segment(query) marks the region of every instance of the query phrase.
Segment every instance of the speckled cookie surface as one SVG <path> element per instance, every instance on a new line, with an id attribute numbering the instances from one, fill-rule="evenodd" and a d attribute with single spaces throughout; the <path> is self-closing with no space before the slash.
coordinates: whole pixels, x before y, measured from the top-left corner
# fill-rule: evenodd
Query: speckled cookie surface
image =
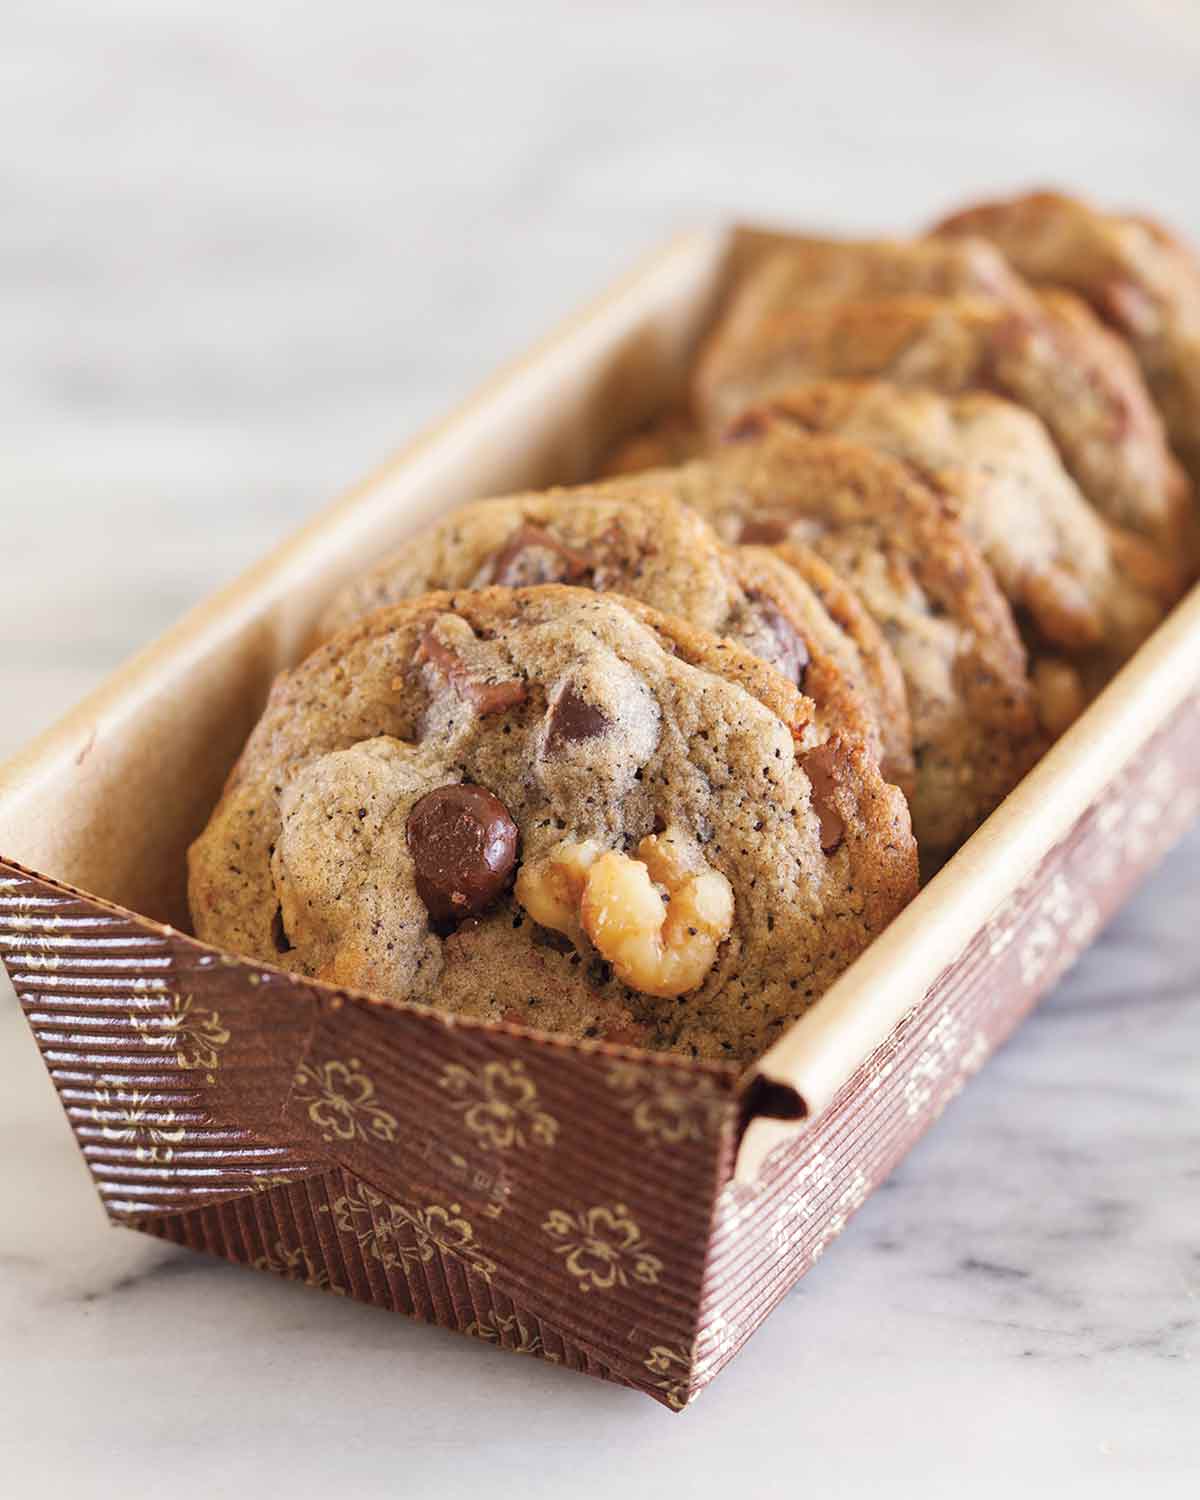
<path id="1" fill-rule="evenodd" d="M 812 655 L 803 688 L 819 705 L 840 703 L 849 688 L 857 702 L 866 703 L 871 731 L 866 742 L 876 754 L 886 780 L 912 795 L 915 781 L 911 719 L 903 676 L 883 633 L 854 593 L 825 561 L 810 548 L 789 542 L 769 547 L 746 544 L 736 547 L 739 573 L 747 588 L 779 601 L 791 618 L 801 621 Z M 855 723 L 849 705 L 840 712 Z"/>
<path id="2" fill-rule="evenodd" d="M 211 820 L 190 853 L 190 900 L 199 937 L 307 975 L 488 1020 L 516 1021 L 577 1036 L 610 1037 L 701 1056 L 751 1058 L 821 994 L 915 891 L 915 852 L 902 795 L 882 781 L 866 749 L 837 737 L 814 745 L 812 704 L 773 670 L 735 645 L 611 596 L 551 585 L 424 596 L 355 624 L 279 679 Z M 659 954 L 649 941 L 606 960 L 603 948 L 628 912 L 612 884 L 591 890 L 601 871 L 614 880 L 640 874 L 639 899 L 667 914 L 689 894 L 717 895 L 695 925 L 720 934 L 697 981 L 680 994 L 654 992 L 655 963 L 670 972 L 674 946 Z M 517 892 L 564 898 L 570 886 L 532 882 L 566 850 L 594 861 L 581 901 L 586 930 L 534 923 Z M 683 872 L 665 907 L 646 873 L 656 839 L 658 861 Z M 634 987 L 617 977 L 623 961 L 651 985 Z M 680 934 L 680 948 L 698 941 L 695 927 Z"/>
<path id="3" fill-rule="evenodd" d="M 1123 662 L 1159 622 L 1175 594 L 1173 571 L 1144 540 L 1118 531 L 1092 508 L 1063 467 L 1043 425 L 1029 412 L 1004 399 L 979 391 L 949 398 L 925 389 L 880 382 L 815 382 L 774 393 L 766 404 L 741 419 L 742 424 L 782 419 L 811 432 L 830 433 L 886 452 L 912 465 L 946 497 L 983 554 L 1012 605 L 1029 616 L 1041 645 L 1075 656 L 1096 653 L 1109 670 Z"/>
<path id="4" fill-rule="evenodd" d="M 668 495 L 646 495 L 634 503 L 582 486 L 478 501 L 460 508 L 346 587 L 329 605 L 320 627 L 325 637 L 377 608 L 435 590 L 561 582 L 621 593 L 742 645 L 773 665 L 814 700 L 823 732 L 839 731 L 864 740 L 878 760 L 886 757 L 886 735 L 842 648 L 841 632 L 811 593 L 769 568 L 755 567 L 735 549 L 727 548 L 699 515 Z M 889 779 L 912 768 L 893 756 Z"/>
<path id="5" fill-rule="evenodd" d="M 698 381 L 694 391 L 707 430 L 723 431 L 739 409 L 780 387 L 814 379 L 882 379 L 952 395 L 974 388 L 989 389 L 1026 407 L 1044 422 L 1066 466 L 1092 504 L 1115 523 L 1150 538 L 1172 553 L 1188 545 L 1192 518 L 1189 482 L 1167 448 L 1163 427 L 1128 348 L 1097 321 L 1085 305 L 1067 294 L 1044 293 L 1033 307 L 1017 308 L 987 298 L 904 296 L 855 301 L 814 298 L 759 326 L 757 336 L 741 345 L 737 367 L 719 386 Z"/>
<path id="6" fill-rule="evenodd" d="M 1200 261 L 1190 247 L 1160 226 L 1132 215 L 1105 212 L 1084 201 L 1056 192 L 1035 192 L 1007 200 L 988 202 L 961 211 L 944 220 L 934 232 L 943 235 L 982 237 L 995 244 L 1029 282 L 1066 288 L 1085 298 L 1099 316 L 1128 339 L 1165 419 L 1170 439 L 1196 479 L 1200 479 Z"/>
<path id="7" fill-rule="evenodd" d="M 1029 290 L 997 251 L 985 241 L 969 239 L 857 240 L 798 238 L 751 270 L 730 295 L 703 347 L 696 365 L 693 387 L 697 410 L 707 417 L 747 399 L 763 328 L 777 323 L 814 300 L 862 300 L 910 294 L 945 297 L 971 293 L 1018 306 L 1029 301 Z"/>
<path id="8" fill-rule="evenodd" d="M 763 332 L 784 322 L 814 301 L 862 301 L 908 295 L 942 298 L 964 295 L 984 297 L 1014 307 L 1031 306 L 1033 294 L 994 247 L 980 239 L 849 240 L 802 238 L 766 258 L 735 287 L 701 350 L 693 376 L 693 405 L 709 427 L 728 415 L 730 405 L 744 404 L 754 393 L 755 367 L 761 355 Z"/>
<path id="9" fill-rule="evenodd" d="M 758 439 L 728 444 L 706 461 L 610 483 L 615 486 L 674 484 L 676 494 L 704 514 L 727 540 L 796 541 L 816 551 L 853 588 L 885 634 L 904 675 L 913 727 L 916 781 L 912 804 L 914 826 L 923 854 L 949 851 L 964 839 L 1001 800 L 1030 765 L 1038 747 L 1033 701 L 1022 647 L 1010 609 L 976 547 L 940 500 L 900 463 L 870 449 L 835 438 L 778 430 Z"/>

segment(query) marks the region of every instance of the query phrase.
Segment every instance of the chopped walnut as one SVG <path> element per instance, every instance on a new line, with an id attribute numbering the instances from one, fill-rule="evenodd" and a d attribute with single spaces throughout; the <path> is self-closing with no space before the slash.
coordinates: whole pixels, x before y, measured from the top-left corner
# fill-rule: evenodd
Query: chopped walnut
<path id="1" fill-rule="evenodd" d="M 726 876 L 708 866 L 675 829 L 641 839 L 634 858 L 615 850 L 601 853 L 596 843 L 563 844 L 542 859 L 522 868 L 515 894 L 536 921 L 578 940 L 581 930 L 623 983 L 638 991 L 669 998 L 699 987 L 712 967 L 719 947 L 732 930 L 734 896 Z"/>

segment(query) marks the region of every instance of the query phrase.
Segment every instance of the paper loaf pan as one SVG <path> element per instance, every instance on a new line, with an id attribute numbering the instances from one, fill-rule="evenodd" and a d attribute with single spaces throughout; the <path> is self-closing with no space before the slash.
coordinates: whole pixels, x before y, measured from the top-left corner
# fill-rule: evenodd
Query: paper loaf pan
<path id="1" fill-rule="evenodd" d="M 0 772 L 0 951 L 111 1220 L 642 1390 L 679 1410 L 710 1381 L 1190 821 L 1200 803 L 1200 593 L 1189 597 L 980 831 L 817 1006 L 748 1071 L 457 1019 L 420 1006 L 387 1006 L 223 953 L 185 936 L 184 849 L 206 819 L 276 670 L 295 658 L 322 603 L 337 584 L 434 515 L 467 498 L 583 476 L 603 446 L 657 406 L 672 388 L 723 284 L 772 236 L 738 228 L 688 236 L 669 246 L 238 583 L 202 606 Z"/>

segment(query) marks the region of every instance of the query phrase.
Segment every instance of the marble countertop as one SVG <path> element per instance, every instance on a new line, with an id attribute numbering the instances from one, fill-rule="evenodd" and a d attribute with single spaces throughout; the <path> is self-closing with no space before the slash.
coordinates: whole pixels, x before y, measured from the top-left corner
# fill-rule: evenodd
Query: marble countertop
<path id="1" fill-rule="evenodd" d="M 880 5 L 545 3 L 310 7 L 45 1 L 8 17 L 0 75 L 0 524 L 0 756 L 8 753 L 216 584 L 230 577 L 472 383 L 672 229 L 729 214 L 850 228 L 917 225 L 961 196 L 1051 179 L 1142 206 L 1200 234 L 1196 174 L 1200 21 L 1188 1 Z M 819 1496 L 1049 1493 L 1195 1495 L 1200 1476 L 1200 1027 L 1200 835 L 1193 834 L 881 1191 L 694 1409 L 677 1420 L 637 1395 L 108 1228 L 9 988 L 0 988 L 0 1492 L 93 1495 L 521 1496 L 764 1493 L 768 1484 Z"/>

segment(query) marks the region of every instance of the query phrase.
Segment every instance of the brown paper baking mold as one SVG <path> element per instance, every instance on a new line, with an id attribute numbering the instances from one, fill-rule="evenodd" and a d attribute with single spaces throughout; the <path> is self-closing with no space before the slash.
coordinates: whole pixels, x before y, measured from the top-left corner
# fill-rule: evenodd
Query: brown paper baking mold
<path id="1" fill-rule="evenodd" d="M 462 1021 L 420 1007 L 389 1007 L 211 950 L 187 936 L 9 864 L 0 864 L 0 950 L 106 1210 L 114 1222 L 640 1389 L 675 1410 L 687 1405 L 734 1354 L 989 1055 L 1085 947 L 1150 866 L 1186 828 L 1200 803 L 1200 697 L 1190 695 L 979 932 L 815 1118 L 796 1128 L 749 1182 L 734 1181 L 733 1166 L 748 1091 L 734 1069 Z"/>
<path id="2" fill-rule="evenodd" d="M 1195 687 L 1200 595 L 1182 605 L 998 812 L 818 1005 L 783 1036 L 751 1074 L 463 1022 L 415 1007 L 382 1007 L 201 946 L 160 921 L 184 922 L 183 851 L 208 813 L 275 670 L 295 659 L 322 603 L 342 579 L 458 500 L 581 474 L 611 440 L 668 398 L 710 310 L 737 270 L 779 237 L 739 228 L 687 235 L 658 253 L 268 559 L 157 641 L 0 773 L 0 948 L 108 1214 L 115 1222 L 635 1387 L 678 1410 L 707 1384 L 1170 843 L 1200 802 L 1200 712 Z"/>

